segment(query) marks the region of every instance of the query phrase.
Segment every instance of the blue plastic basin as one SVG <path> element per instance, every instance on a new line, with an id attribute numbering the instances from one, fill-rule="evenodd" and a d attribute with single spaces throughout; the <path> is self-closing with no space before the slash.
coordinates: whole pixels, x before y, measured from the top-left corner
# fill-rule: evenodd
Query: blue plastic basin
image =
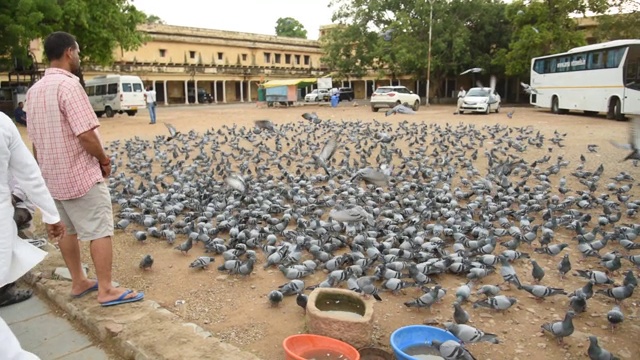
<path id="1" fill-rule="evenodd" d="M 393 350 L 394 354 L 398 360 L 415 360 L 417 359 L 403 352 L 403 350 L 412 346 L 426 343 L 430 344 L 434 339 L 443 342 L 449 340 L 459 341 L 459 339 L 449 332 L 445 330 L 436 327 L 424 325 L 410 325 L 398 329 L 393 332 L 390 338 L 390 344 Z"/>

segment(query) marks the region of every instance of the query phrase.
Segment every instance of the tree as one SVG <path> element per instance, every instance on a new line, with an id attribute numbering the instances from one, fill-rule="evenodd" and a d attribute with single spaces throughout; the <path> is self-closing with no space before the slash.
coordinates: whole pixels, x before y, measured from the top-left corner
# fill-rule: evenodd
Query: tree
<path id="1" fill-rule="evenodd" d="M 640 38 L 640 4 L 632 0 L 621 0 L 621 2 L 611 8 L 608 14 L 602 15 L 596 17 L 597 26 L 594 31 L 593 35 L 599 42 L 604 41 L 622 39 L 636 39 Z"/>
<path id="2" fill-rule="evenodd" d="M 299 21 L 295 19 L 290 17 L 284 18 L 279 18 L 276 24 L 275 31 L 277 36 L 297 38 L 307 39 L 307 32 L 304 27 Z"/>
<path id="3" fill-rule="evenodd" d="M 137 25 L 145 23 L 147 16 L 138 10 L 126 0 L 32 0 L 28 1 L 3 1 L 0 7 L 0 22 L 5 24 L 5 28 L 0 34 L 0 54 L 8 55 L 10 59 L 16 57 L 28 62 L 27 51 L 29 42 L 35 39 L 43 38 L 53 31 L 65 31 L 75 35 L 81 47 L 81 57 L 84 62 L 102 65 L 107 65 L 112 63 L 114 59 L 114 50 L 119 48 L 125 51 L 134 50 L 144 43 L 146 36 L 137 29 Z"/>
<path id="4" fill-rule="evenodd" d="M 166 22 L 156 15 L 150 14 L 146 16 L 146 24 L 166 24 Z"/>

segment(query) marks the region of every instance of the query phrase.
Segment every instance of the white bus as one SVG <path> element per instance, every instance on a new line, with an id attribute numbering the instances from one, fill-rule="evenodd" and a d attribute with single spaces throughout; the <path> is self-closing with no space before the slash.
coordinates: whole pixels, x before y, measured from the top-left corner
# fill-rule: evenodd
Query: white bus
<path id="1" fill-rule="evenodd" d="M 117 113 L 121 114 L 126 112 L 129 116 L 134 116 L 139 108 L 145 108 L 146 104 L 144 96 L 144 88 L 142 80 L 138 76 L 122 75 L 101 75 L 93 78 L 85 82 L 85 90 L 88 96 L 93 109 L 99 118 L 104 114 L 108 117 L 112 117 Z"/>
<path id="2" fill-rule="evenodd" d="M 578 110 L 589 114 L 606 113 L 609 119 L 623 120 L 626 114 L 640 113 L 640 39 L 618 40 L 574 48 L 565 53 L 533 58 L 531 64 L 531 87 L 538 91 L 530 95 L 530 103 L 539 107 L 549 108 L 554 113 L 566 113 L 571 110 Z"/>

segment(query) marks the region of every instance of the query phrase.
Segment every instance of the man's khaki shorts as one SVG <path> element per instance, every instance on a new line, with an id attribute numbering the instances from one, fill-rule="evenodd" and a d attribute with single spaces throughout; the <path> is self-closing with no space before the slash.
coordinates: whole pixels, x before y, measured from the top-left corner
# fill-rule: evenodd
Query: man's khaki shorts
<path id="1" fill-rule="evenodd" d="M 55 204 L 66 227 L 66 233 L 72 235 L 77 234 L 80 241 L 90 241 L 105 237 L 113 236 L 114 230 L 112 207 L 111 199 L 108 188 L 105 182 L 99 182 L 92 187 L 87 194 L 77 199 L 65 200 L 55 200 Z"/>

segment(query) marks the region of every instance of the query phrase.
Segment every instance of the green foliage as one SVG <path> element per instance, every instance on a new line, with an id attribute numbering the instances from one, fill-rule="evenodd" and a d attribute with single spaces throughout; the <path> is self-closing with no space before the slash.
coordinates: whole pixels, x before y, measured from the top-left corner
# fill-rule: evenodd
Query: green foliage
<path id="1" fill-rule="evenodd" d="M 277 36 L 297 38 L 307 39 L 307 31 L 301 23 L 297 20 L 293 18 L 289 17 L 279 18 L 276 24 L 275 31 Z"/>
<path id="2" fill-rule="evenodd" d="M 114 50 L 119 48 L 125 51 L 135 50 L 146 41 L 145 35 L 137 30 L 137 25 L 145 23 L 147 16 L 138 10 L 126 0 L 3 0 L 0 4 L 0 21 L 3 25 L 3 30 L 0 34 L 0 53 L 10 57 L 17 56 L 21 58 L 25 58 L 29 42 L 34 39 L 43 38 L 53 31 L 65 31 L 75 35 L 81 48 L 80 55 L 83 61 L 95 64 L 108 65 L 114 61 Z"/>
<path id="3" fill-rule="evenodd" d="M 597 17 L 598 26 L 593 33 L 598 42 L 622 39 L 636 39 L 640 38 L 640 12 L 636 10 L 628 13 L 616 15 L 602 15 Z"/>
<path id="4" fill-rule="evenodd" d="M 155 15 L 151 14 L 148 14 L 145 21 L 146 24 L 166 24 L 166 22 L 159 17 Z"/>

